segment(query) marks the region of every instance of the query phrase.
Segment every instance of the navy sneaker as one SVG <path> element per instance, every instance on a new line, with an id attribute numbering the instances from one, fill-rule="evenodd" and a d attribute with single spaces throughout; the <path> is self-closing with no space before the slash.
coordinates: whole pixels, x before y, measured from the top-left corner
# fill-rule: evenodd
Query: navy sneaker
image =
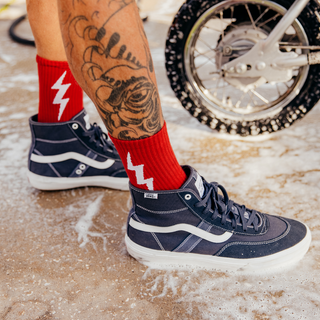
<path id="1" fill-rule="evenodd" d="M 167 267 L 190 266 L 201 267 L 226 271 L 244 270 L 249 271 L 268 271 L 292 265 L 301 259 L 308 250 L 311 240 L 311 234 L 307 226 L 297 221 L 265 214 L 249 209 L 230 200 L 224 188 L 215 182 L 207 183 L 192 167 L 183 167 L 188 177 L 184 185 L 179 190 L 159 191 L 145 191 L 130 185 L 133 205 L 128 218 L 128 226 L 125 241 L 129 254 L 140 262 L 151 267 Z"/>
<path id="2" fill-rule="evenodd" d="M 112 142 L 96 123 L 90 124 L 88 116 L 84 110 L 83 110 L 70 121 L 58 123 L 41 123 L 37 121 L 37 114 L 29 119 L 32 136 L 32 142 L 29 154 L 28 173 L 28 178 L 32 186 L 41 190 L 60 190 L 88 186 L 96 186 L 124 190 L 129 190 L 128 178 L 119 156 Z"/>

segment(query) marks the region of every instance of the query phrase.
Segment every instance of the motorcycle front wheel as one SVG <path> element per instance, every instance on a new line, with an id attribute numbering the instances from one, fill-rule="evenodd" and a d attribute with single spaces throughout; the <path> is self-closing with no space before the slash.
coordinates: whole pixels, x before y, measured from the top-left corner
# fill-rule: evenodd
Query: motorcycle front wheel
<path id="1" fill-rule="evenodd" d="M 292 69 L 292 78 L 286 82 L 269 82 L 263 81 L 263 70 L 260 78 L 244 78 L 234 80 L 223 76 L 222 65 L 246 53 L 259 41 L 266 38 L 287 11 L 293 1 L 283 0 L 270 1 L 266 0 L 245 0 L 241 1 L 229 0 L 212 0 L 208 1 L 192 0 L 182 5 L 169 30 L 166 45 L 166 65 L 167 73 L 172 89 L 185 108 L 202 123 L 222 133 L 244 136 L 267 134 L 286 128 L 305 116 L 320 99 L 320 65 L 297 67 Z M 320 20 L 317 3 L 310 2 L 300 15 L 286 31 L 279 43 L 279 50 L 285 52 L 294 52 L 298 54 L 308 54 L 309 50 L 303 47 L 320 44 L 319 36 Z"/>

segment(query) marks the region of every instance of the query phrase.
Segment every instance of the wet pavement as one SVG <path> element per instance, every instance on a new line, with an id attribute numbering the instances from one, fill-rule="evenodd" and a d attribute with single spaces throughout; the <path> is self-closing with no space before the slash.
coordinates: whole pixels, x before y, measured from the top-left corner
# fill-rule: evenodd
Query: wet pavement
<path id="1" fill-rule="evenodd" d="M 126 220 L 130 204 L 129 193 L 98 188 L 85 188 L 56 192 L 42 192 L 31 187 L 26 179 L 28 151 L 30 142 L 28 118 L 37 112 L 38 88 L 34 48 L 13 43 L 6 34 L 12 20 L 0 19 L 0 229 L 0 320 L 33 320 L 56 319 L 62 320 L 139 319 L 320 319 L 320 224 L 319 220 L 320 162 L 320 108 L 319 104 L 301 121 L 292 127 L 276 134 L 263 141 L 232 140 L 211 131 L 197 122 L 182 108 L 169 87 L 164 68 L 164 46 L 166 31 L 179 3 L 167 0 L 152 3 L 148 9 L 153 10 L 145 27 L 153 55 L 164 112 L 173 146 L 180 163 L 193 165 L 208 181 L 218 181 L 225 186 L 234 200 L 263 211 L 301 220 L 310 226 L 313 239 L 310 250 L 302 261 L 292 269 L 270 275 L 255 275 L 196 270 L 159 271 L 150 269 L 138 263 L 127 254 L 124 243 Z M 86 97 L 85 106 L 93 121 L 101 123 L 92 103 Z M 21 31 L 28 35 L 27 25 Z"/>

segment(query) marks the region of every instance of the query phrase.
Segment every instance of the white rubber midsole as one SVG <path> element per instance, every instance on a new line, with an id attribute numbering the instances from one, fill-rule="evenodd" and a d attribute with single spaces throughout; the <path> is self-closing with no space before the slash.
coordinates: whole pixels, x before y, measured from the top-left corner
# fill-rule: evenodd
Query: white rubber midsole
<path id="1" fill-rule="evenodd" d="M 208 269 L 213 269 L 225 271 L 259 272 L 266 272 L 275 271 L 287 267 L 289 268 L 301 260 L 308 250 L 311 242 L 311 233 L 307 226 L 307 232 L 306 237 L 293 247 L 287 249 L 277 253 L 263 257 L 246 259 L 227 258 L 218 256 L 214 256 L 189 253 L 183 253 L 157 250 L 146 248 L 139 245 L 132 241 L 126 233 L 125 240 L 128 253 L 140 262 L 152 268 L 160 269 L 183 268 L 187 266 L 192 267 L 198 267 Z"/>
<path id="2" fill-rule="evenodd" d="M 41 190 L 62 190 L 75 188 L 80 187 L 93 186 L 109 188 L 120 190 L 129 190 L 129 178 L 124 178 L 105 176 L 81 177 L 70 178 L 60 177 L 51 177 L 41 176 L 28 171 L 27 174 L 30 184 L 35 188 Z"/>

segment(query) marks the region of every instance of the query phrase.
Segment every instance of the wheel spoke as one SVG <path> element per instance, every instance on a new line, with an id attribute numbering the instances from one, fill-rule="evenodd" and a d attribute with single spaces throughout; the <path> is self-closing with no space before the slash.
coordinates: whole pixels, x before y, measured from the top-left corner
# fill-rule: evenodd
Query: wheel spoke
<path id="1" fill-rule="evenodd" d="M 288 90 L 289 88 L 290 90 L 290 87 L 285 81 L 284 83 Z"/>
<path id="2" fill-rule="evenodd" d="M 199 79 L 203 82 L 206 81 L 210 81 L 218 79 L 217 77 L 209 77 L 211 78 Z"/>
<path id="3" fill-rule="evenodd" d="M 205 65 L 209 62 L 213 63 L 209 58 L 208 60 L 199 66 L 198 65 L 195 69 L 197 70 L 204 66 Z"/>
<path id="4" fill-rule="evenodd" d="M 232 7 L 234 6 L 230 7 L 231 13 L 231 19 L 233 19 L 234 11 L 234 7 Z"/>
<path id="5" fill-rule="evenodd" d="M 213 95 L 216 96 L 217 92 L 217 90 L 222 89 L 224 90 L 225 87 L 230 86 L 228 85 L 220 87 L 219 86 L 220 82 L 222 78 L 222 77 L 221 75 L 218 79 L 218 80 L 215 85 L 215 86 L 210 89 L 206 88 L 210 93 L 214 91 L 215 94 Z"/>
<path id="6" fill-rule="evenodd" d="M 279 15 L 280 17 L 280 13 L 277 13 L 276 15 L 270 18 L 257 26 L 259 28 L 260 28 L 265 25 L 269 22 L 276 19 Z"/>
<path id="7" fill-rule="evenodd" d="M 203 27 L 211 30 L 212 30 L 216 32 L 222 33 L 222 30 L 217 29 L 211 26 L 206 25 Z M 216 19 L 212 19 L 210 20 L 214 20 Z"/>
<path id="8" fill-rule="evenodd" d="M 204 56 L 209 53 L 213 51 L 217 51 L 217 49 L 212 49 L 207 51 L 203 53 L 202 53 L 195 48 L 195 51 L 199 54 L 196 56 L 194 56 L 195 59 L 200 56 Z"/>
<path id="9" fill-rule="evenodd" d="M 220 76 L 218 79 L 217 83 L 215 88 L 218 89 L 220 82 L 220 81 L 222 77 Z"/>
<path id="10" fill-rule="evenodd" d="M 253 94 L 250 90 L 249 93 L 250 94 L 248 94 L 251 100 L 256 107 L 258 104 L 254 99 Z"/>
<path id="11" fill-rule="evenodd" d="M 206 87 L 206 88 L 209 92 L 213 92 L 212 91 L 217 89 L 217 87 L 216 86 L 212 87 L 213 86 L 210 87 Z M 218 79 L 217 77 L 216 79 Z"/>
<path id="12" fill-rule="evenodd" d="M 241 103 L 243 99 L 246 94 L 246 93 L 245 91 L 237 102 L 236 101 L 235 108 L 239 108 Z"/>
<path id="13" fill-rule="evenodd" d="M 211 93 L 212 92 L 216 92 L 217 88 L 215 87 L 213 88 L 211 88 L 207 90 Z"/>
<path id="14" fill-rule="evenodd" d="M 279 83 L 276 83 L 276 86 L 279 97 L 281 97 L 281 92 L 279 87 Z"/>
<path id="15" fill-rule="evenodd" d="M 246 3 L 245 7 L 246 9 L 252 24 L 254 29 L 257 30 L 257 28 L 254 21 L 250 10 L 248 5 Z"/>
<path id="16" fill-rule="evenodd" d="M 200 41 L 208 47 L 211 51 L 216 49 L 212 49 L 210 45 L 208 44 L 199 36 L 198 39 Z"/>
<path id="17" fill-rule="evenodd" d="M 223 34 L 225 29 L 223 23 L 227 23 L 223 21 L 223 17 L 222 19 L 221 29 L 218 29 L 211 26 L 209 26 L 206 24 L 203 28 L 209 29 L 222 34 L 222 37 L 225 35 Z M 237 28 L 237 27 L 234 23 L 230 22 L 229 24 L 228 22 L 228 26 L 233 26 L 231 27 Z M 215 17 L 215 18 L 210 20 L 210 21 L 213 20 L 218 20 L 218 18 L 221 22 L 221 18 Z M 234 20 L 234 18 L 232 17 L 231 16 L 230 20 Z M 233 15 L 233 13 L 231 14 Z M 223 16 L 223 14 L 221 15 Z"/>
<path id="18" fill-rule="evenodd" d="M 271 9 L 267 8 L 267 9 L 254 21 L 256 25 L 257 23 L 261 18 L 262 20 L 262 17 Z"/>
<path id="19" fill-rule="evenodd" d="M 221 75 L 221 70 L 217 71 L 213 71 L 208 74 L 217 74 Z"/>
<path id="20" fill-rule="evenodd" d="M 269 100 L 268 100 L 260 94 L 254 90 L 252 88 L 250 91 L 261 100 L 265 103 L 268 104 L 269 102 Z"/>
<path id="21" fill-rule="evenodd" d="M 206 88 L 209 92 L 220 90 L 220 89 L 224 89 L 230 86 L 231 85 L 223 85 L 223 86 L 212 88 L 209 90 L 210 89 Z"/>
<path id="22" fill-rule="evenodd" d="M 197 70 L 205 65 L 209 62 L 210 62 L 216 66 L 215 60 L 213 63 L 212 59 L 216 56 L 214 54 L 214 56 L 210 58 L 207 56 L 202 56 L 207 59 L 207 61 L 196 67 L 196 71 Z"/>
<path id="23" fill-rule="evenodd" d="M 291 35 L 290 34 L 289 40 L 288 38 L 286 42 L 279 42 L 279 46 L 281 44 L 291 45 L 295 46 L 294 45 L 301 45 L 301 41 L 300 44 L 298 43 L 289 43 L 298 35 L 295 33 Z"/>

